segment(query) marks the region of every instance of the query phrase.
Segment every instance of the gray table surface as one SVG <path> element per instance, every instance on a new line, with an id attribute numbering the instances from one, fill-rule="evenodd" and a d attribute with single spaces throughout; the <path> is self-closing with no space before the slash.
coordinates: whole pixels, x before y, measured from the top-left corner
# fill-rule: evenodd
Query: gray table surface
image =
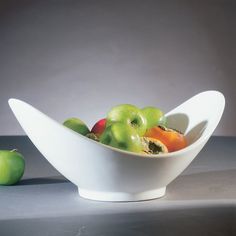
<path id="1" fill-rule="evenodd" d="M 16 186 L 0 186 L 0 221 L 16 220 L 23 219 L 41 219 L 57 217 L 57 222 L 60 222 L 60 217 L 67 217 L 67 221 L 72 222 L 73 217 L 84 219 L 93 216 L 94 223 L 102 220 L 115 219 L 109 217 L 115 215 L 129 218 L 141 216 L 142 219 L 153 217 L 162 219 L 162 211 L 182 211 L 198 207 L 202 209 L 216 206 L 220 207 L 224 206 L 229 209 L 236 207 L 236 138 L 232 137 L 212 137 L 204 148 L 187 169 L 168 186 L 166 196 L 162 198 L 148 201 L 136 202 L 115 203 L 109 202 L 98 202 L 84 199 L 79 196 L 76 186 L 71 183 L 58 173 L 37 150 L 27 137 L 23 136 L 5 136 L 0 138 L 0 149 L 12 149 L 16 148 L 25 156 L 26 162 L 26 167 L 23 179 Z M 216 215 L 219 213 L 219 218 L 230 215 L 216 212 L 213 210 L 211 214 Z M 80 234 L 77 227 L 78 236 L 87 234 Z M 200 213 L 194 211 L 195 215 Z M 235 220 L 235 210 L 233 214 Z M 139 218 L 139 222 L 143 221 Z"/>

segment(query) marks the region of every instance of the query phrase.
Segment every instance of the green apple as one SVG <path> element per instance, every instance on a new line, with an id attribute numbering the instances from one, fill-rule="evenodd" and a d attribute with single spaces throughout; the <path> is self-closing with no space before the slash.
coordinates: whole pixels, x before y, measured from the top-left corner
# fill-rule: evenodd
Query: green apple
<path id="1" fill-rule="evenodd" d="M 135 152 L 141 152 L 142 148 L 142 143 L 140 138 L 135 129 L 131 127 L 131 126 L 124 123 L 118 122 L 116 122 L 107 127 L 104 131 L 100 138 L 100 142 L 104 144 L 128 151 Z"/>
<path id="2" fill-rule="evenodd" d="M 25 164 L 24 157 L 18 152 L 14 150 L 11 151 L 7 150 L 0 150 L 0 184 L 3 185 L 12 185 L 16 183 L 20 180 L 24 173 Z"/>
<path id="3" fill-rule="evenodd" d="M 157 125 L 165 123 L 165 119 L 163 115 L 164 115 L 162 111 L 161 110 L 157 108 L 152 106 L 147 106 L 149 107 L 146 107 L 141 110 L 147 121 L 147 129 L 151 128 Z"/>
<path id="4" fill-rule="evenodd" d="M 167 118 L 163 115 L 159 120 L 158 125 L 166 127 L 167 125 Z"/>
<path id="5" fill-rule="evenodd" d="M 112 108 L 109 112 L 107 116 L 106 123 L 106 127 L 107 127 L 116 122 L 120 122 L 125 124 L 135 129 L 138 134 L 138 135 L 143 136 L 146 131 L 147 127 L 147 122 L 145 117 L 141 111 L 140 109 L 133 105 L 127 104 L 122 104 Z"/>
<path id="6" fill-rule="evenodd" d="M 90 131 L 86 124 L 81 120 L 78 118 L 70 118 L 65 121 L 64 121 L 63 125 L 73 130 L 74 131 L 83 135 L 86 135 L 91 132 Z"/>

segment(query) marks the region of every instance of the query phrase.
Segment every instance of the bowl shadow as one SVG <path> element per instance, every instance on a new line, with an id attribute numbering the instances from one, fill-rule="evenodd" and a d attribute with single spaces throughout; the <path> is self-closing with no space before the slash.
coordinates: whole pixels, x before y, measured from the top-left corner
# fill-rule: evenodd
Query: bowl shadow
<path id="1" fill-rule="evenodd" d="M 187 130 L 189 123 L 189 118 L 186 114 L 182 113 L 178 113 L 170 115 L 169 115 L 165 118 L 167 118 L 167 124 L 168 128 L 173 128 L 178 130 L 183 133 Z"/>
<path id="2" fill-rule="evenodd" d="M 189 145 L 195 142 L 196 141 L 203 135 L 208 123 L 209 122 L 205 120 L 199 123 L 195 126 L 189 131 L 187 133 L 185 136 L 187 140 L 188 144 Z"/>
<path id="3" fill-rule="evenodd" d="M 37 185 L 48 184 L 52 184 L 65 183 L 70 181 L 62 177 L 41 177 L 39 178 L 33 178 L 23 179 L 16 185 L 21 185 L 19 186 L 26 185 Z"/>
<path id="4" fill-rule="evenodd" d="M 189 122 L 189 118 L 186 114 L 182 113 L 177 113 L 175 114 L 174 114 L 167 116 L 167 124 L 168 128 L 172 128 L 176 129 L 184 134 L 185 134 L 188 144 L 191 144 L 198 140 L 203 134 L 208 124 L 208 120 L 204 120 L 196 125 L 190 130 L 186 133 L 187 129 L 188 131 Z"/>

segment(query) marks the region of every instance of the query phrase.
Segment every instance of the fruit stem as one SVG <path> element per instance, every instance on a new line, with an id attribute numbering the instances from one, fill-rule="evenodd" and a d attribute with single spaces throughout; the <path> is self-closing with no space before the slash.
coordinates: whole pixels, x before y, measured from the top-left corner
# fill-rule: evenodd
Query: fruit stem
<path id="1" fill-rule="evenodd" d="M 19 150 L 17 149 L 13 149 L 9 152 L 17 152 Z"/>

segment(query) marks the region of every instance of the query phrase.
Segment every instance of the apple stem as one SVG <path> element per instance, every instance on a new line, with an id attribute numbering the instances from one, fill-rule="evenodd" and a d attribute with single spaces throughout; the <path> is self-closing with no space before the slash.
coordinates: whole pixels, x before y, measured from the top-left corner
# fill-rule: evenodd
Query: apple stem
<path id="1" fill-rule="evenodd" d="M 13 149 L 9 152 L 14 152 L 18 151 L 18 149 Z"/>

